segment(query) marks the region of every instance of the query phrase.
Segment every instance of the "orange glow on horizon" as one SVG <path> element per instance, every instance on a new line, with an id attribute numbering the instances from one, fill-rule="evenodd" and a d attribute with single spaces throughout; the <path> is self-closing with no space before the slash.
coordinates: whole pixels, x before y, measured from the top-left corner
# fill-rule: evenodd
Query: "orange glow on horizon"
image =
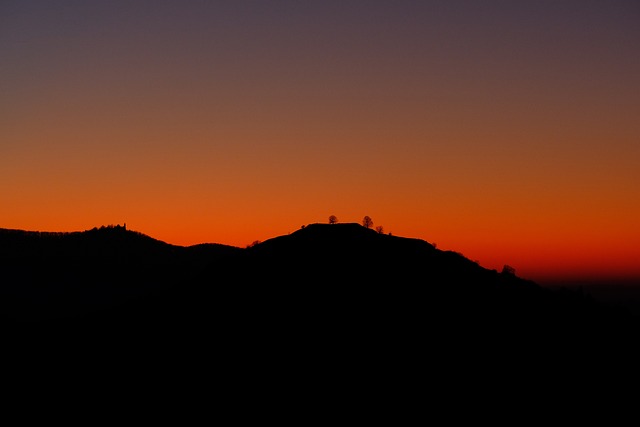
<path id="1" fill-rule="evenodd" d="M 366 7 L 328 2 L 266 4 L 246 8 L 232 2 L 223 8 L 174 2 L 114 6 L 93 2 L 69 9 L 43 2 L 37 7 L 15 2 L 0 13 L 0 41 L 3 97 L 0 103 L 0 227 L 43 231 L 80 231 L 103 225 L 127 223 L 128 228 L 172 244 L 219 243 L 241 247 L 294 231 L 304 224 L 327 221 L 332 213 L 341 222 L 360 222 L 365 214 L 394 235 L 424 239 L 497 270 L 507 263 L 522 277 L 549 280 L 555 277 L 640 277 L 640 106 L 637 89 L 640 85 L 638 9 L 623 2 L 617 8 L 571 0 L 568 5 L 486 3 L 461 7 L 445 2 L 437 8 L 430 2 L 368 2 Z"/>

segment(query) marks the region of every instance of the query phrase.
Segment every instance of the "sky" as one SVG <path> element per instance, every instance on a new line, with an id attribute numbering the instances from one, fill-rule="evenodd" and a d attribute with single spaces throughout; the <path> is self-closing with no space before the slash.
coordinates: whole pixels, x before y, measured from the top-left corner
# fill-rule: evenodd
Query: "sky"
<path id="1" fill-rule="evenodd" d="M 239 247 L 295 231 L 307 223 L 327 223 L 331 214 L 341 222 L 361 222 L 366 214 L 388 234 L 427 240 L 443 250 L 454 250 L 492 270 L 512 265 L 517 275 L 544 283 L 561 279 L 640 279 L 640 3 L 635 0 L 482 1 L 448 0 L 341 1 L 67 0 L 0 0 L 0 228 L 46 231 L 80 231 L 117 223 L 172 244 L 220 243 Z"/>

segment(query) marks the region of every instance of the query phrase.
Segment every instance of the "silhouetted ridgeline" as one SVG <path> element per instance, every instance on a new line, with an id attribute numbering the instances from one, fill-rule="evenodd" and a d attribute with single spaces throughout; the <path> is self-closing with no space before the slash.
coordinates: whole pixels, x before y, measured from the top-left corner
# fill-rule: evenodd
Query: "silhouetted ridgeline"
<path id="1" fill-rule="evenodd" d="M 74 328 L 131 333 L 142 330 L 149 334 L 178 330 L 195 334 L 207 331 L 231 339 L 241 333 L 257 339 L 276 332 L 278 336 L 330 336 L 337 340 L 385 338 L 395 340 L 426 334 L 432 338 L 449 334 L 485 331 L 564 331 L 573 335 L 630 324 L 631 317 L 596 302 L 587 294 L 576 291 L 547 289 L 515 275 L 487 269 L 455 252 L 439 250 L 424 240 L 385 235 L 356 224 L 312 224 L 297 231 L 244 248 L 215 244 L 206 244 L 187 247 L 172 245 L 120 226 L 101 227 L 82 232 L 52 233 L 0 229 L 1 312 L 8 329 L 37 325 L 42 328 Z"/>
<path id="2" fill-rule="evenodd" d="M 183 284 L 197 280 L 212 259 L 222 261 L 226 256 L 241 250 L 229 246 L 213 244 L 184 247 L 172 245 L 120 226 L 105 226 L 82 232 L 58 233 L 0 229 L 0 264 L 2 273 L 2 299 L 0 303 L 3 315 L 10 320 L 26 322 L 55 319 L 76 319 L 87 314 L 106 312 L 131 301 L 139 301 L 167 293 Z"/>

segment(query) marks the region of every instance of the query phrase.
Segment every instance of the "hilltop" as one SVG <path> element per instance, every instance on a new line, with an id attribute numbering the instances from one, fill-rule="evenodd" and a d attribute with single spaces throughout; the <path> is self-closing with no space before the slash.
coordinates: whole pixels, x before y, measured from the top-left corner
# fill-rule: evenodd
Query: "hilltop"
<path id="1" fill-rule="evenodd" d="M 608 328 L 629 322 L 627 314 L 595 301 L 587 294 L 576 291 L 546 289 L 509 271 L 489 270 L 454 251 L 443 251 L 424 240 L 383 234 L 354 223 L 311 224 L 293 232 L 242 248 L 217 244 L 205 244 L 185 247 L 170 244 L 120 226 L 101 227 L 82 232 L 54 233 L 0 229 L 0 266 L 3 272 L 1 313 L 7 324 L 16 327 L 31 325 L 48 328 L 91 328 L 128 332 L 141 328 L 148 332 L 185 328 L 194 333 L 201 333 L 214 325 L 225 324 L 243 332 L 274 330 L 296 334 L 307 332 L 343 334 L 356 327 L 360 336 L 394 330 L 397 337 L 429 331 L 439 334 L 449 331 L 528 329 L 551 331 L 571 330 L 572 334 Z"/>
<path id="2" fill-rule="evenodd" d="M 233 394 L 260 389 L 259 396 L 270 396 L 273 388 L 282 385 L 321 394 L 331 392 L 350 402 L 355 389 L 361 399 L 416 399 L 415 385 L 451 389 L 479 377 L 477 386 L 503 379 L 528 387 L 541 371 L 549 377 L 567 377 L 566 361 L 582 360 L 589 369 L 602 362 L 603 348 L 610 357 L 605 370 L 625 357 L 633 359 L 638 319 L 577 291 L 547 289 L 512 273 L 489 270 L 455 252 L 440 250 L 425 240 L 381 234 L 357 224 L 311 224 L 296 231 L 242 248 L 212 243 L 185 247 L 165 243 L 146 235 L 117 226 L 70 233 L 48 233 L 0 229 L 0 325 L 7 363 L 16 372 L 60 373 L 66 382 L 70 375 L 100 384 L 117 379 L 119 387 L 133 380 L 143 382 L 151 394 L 172 389 L 200 394 L 204 383 Z M 586 371 L 574 365 L 578 377 Z"/>

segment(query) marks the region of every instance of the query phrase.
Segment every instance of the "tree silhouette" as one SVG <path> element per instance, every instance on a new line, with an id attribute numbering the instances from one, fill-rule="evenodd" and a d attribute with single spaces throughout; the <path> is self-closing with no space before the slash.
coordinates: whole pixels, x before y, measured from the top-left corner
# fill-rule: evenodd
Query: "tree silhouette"
<path id="1" fill-rule="evenodd" d="M 515 268 L 505 264 L 503 267 L 502 272 L 502 274 L 508 275 L 515 276 Z"/>
<path id="2" fill-rule="evenodd" d="M 374 229 L 380 234 L 383 234 L 384 232 L 383 226 L 378 226 Z"/>
<path id="3" fill-rule="evenodd" d="M 363 218 L 362 225 L 367 228 L 371 228 L 373 226 L 373 222 L 371 218 L 368 216 L 366 216 Z"/>
<path id="4" fill-rule="evenodd" d="M 338 222 L 338 218 L 334 215 L 330 215 L 332 216 L 329 216 L 329 224 L 336 224 Z"/>

